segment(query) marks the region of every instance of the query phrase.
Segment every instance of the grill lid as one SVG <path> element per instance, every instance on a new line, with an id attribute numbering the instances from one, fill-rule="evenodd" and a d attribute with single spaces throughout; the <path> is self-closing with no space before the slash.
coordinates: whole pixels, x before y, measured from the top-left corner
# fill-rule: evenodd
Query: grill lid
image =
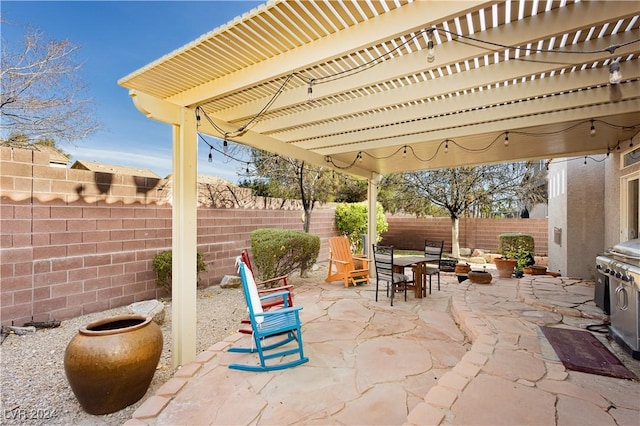
<path id="1" fill-rule="evenodd" d="M 618 244 L 607 250 L 607 254 L 619 256 L 630 259 L 636 260 L 640 260 L 640 239 L 633 239 L 628 241 Z"/>

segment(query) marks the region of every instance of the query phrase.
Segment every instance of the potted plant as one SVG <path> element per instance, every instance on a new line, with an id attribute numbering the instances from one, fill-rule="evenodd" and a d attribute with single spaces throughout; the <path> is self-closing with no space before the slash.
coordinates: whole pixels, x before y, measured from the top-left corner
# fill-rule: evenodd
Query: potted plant
<path id="1" fill-rule="evenodd" d="M 494 260 L 500 277 L 507 278 L 513 275 L 517 277 L 522 277 L 524 267 L 534 263 L 532 254 L 534 249 L 534 240 L 531 235 L 519 233 L 505 233 L 498 236 L 499 243 L 498 250 L 503 258 Z"/>
<path id="2" fill-rule="evenodd" d="M 514 259 L 516 262 L 514 271 L 514 275 L 519 278 L 523 277 L 523 272 L 524 268 L 533 265 L 535 261 L 531 252 L 522 248 L 521 248 L 507 252 L 507 256 Z"/>
<path id="3" fill-rule="evenodd" d="M 511 278 L 514 272 L 514 270 L 517 264 L 517 259 L 514 258 L 507 254 L 499 258 L 495 258 L 493 261 L 496 266 L 497 271 L 499 278 Z"/>

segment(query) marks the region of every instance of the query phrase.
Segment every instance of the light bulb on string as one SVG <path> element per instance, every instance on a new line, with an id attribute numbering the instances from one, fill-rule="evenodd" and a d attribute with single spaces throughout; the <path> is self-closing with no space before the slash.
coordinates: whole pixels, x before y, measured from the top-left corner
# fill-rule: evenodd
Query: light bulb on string
<path id="1" fill-rule="evenodd" d="M 594 120 L 591 120 L 590 134 L 592 137 L 596 135 L 596 129 L 594 124 Z"/>
<path id="2" fill-rule="evenodd" d="M 588 164 L 587 163 L 587 156 L 585 156 L 584 159 L 584 165 Z"/>
<path id="3" fill-rule="evenodd" d="M 223 151 L 226 153 L 228 150 L 228 142 L 225 136 L 225 139 L 223 141 Z"/>
<path id="4" fill-rule="evenodd" d="M 620 65 L 618 61 L 613 61 L 609 66 L 610 75 L 609 78 L 609 82 L 614 85 L 620 83 L 622 79 L 622 76 L 620 70 Z"/>
<path id="5" fill-rule="evenodd" d="M 308 101 L 312 101 L 313 99 L 313 89 L 312 87 L 314 79 L 310 79 L 307 91 L 307 97 Z"/>
<path id="6" fill-rule="evenodd" d="M 407 148 L 405 144 L 403 151 L 403 158 L 406 158 L 407 152 Z"/>
<path id="7" fill-rule="evenodd" d="M 509 145 L 509 132 L 507 131 L 505 135 L 504 144 L 505 147 L 508 147 Z"/>
<path id="8" fill-rule="evenodd" d="M 431 29 L 427 30 L 427 56 L 426 58 L 428 63 L 430 63 L 434 62 L 435 58 L 435 50 L 434 43 L 431 38 L 432 32 L 433 34 L 434 29 Z"/>
<path id="9" fill-rule="evenodd" d="M 448 152 L 448 141 L 445 141 L 444 153 L 447 154 Z"/>
<path id="10" fill-rule="evenodd" d="M 213 159 L 212 151 L 212 147 L 210 147 L 210 150 L 208 156 L 208 162 L 211 163 L 212 163 Z"/>
<path id="11" fill-rule="evenodd" d="M 360 163 L 363 161 L 362 154 L 362 152 L 359 152 L 357 158 Z"/>

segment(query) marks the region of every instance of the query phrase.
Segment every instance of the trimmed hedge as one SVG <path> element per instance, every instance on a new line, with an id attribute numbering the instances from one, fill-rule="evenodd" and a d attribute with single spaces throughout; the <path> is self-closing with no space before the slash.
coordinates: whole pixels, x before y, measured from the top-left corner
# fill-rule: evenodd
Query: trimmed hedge
<path id="1" fill-rule="evenodd" d="M 271 228 L 254 230 L 251 234 L 251 248 L 255 272 L 259 279 L 264 280 L 280 276 L 288 275 L 296 269 L 300 268 L 300 275 L 304 277 L 317 260 L 320 249 L 320 240 L 319 236 L 299 231 Z"/>
<path id="2" fill-rule="evenodd" d="M 532 235 L 520 233 L 505 233 L 498 236 L 499 241 L 498 250 L 499 254 L 505 256 L 509 253 L 526 252 L 533 254 L 535 253 L 535 242 Z"/>

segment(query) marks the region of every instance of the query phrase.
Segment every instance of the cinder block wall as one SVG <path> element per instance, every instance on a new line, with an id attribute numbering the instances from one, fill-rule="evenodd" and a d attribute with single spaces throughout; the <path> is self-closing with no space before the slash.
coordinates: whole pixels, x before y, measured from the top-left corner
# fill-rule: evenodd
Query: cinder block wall
<path id="1" fill-rule="evenodd" d="M 1 283 L 0 320 L 3 325 L 20 325 L 28 321 L 60 320 L 125 305 L 137 301 L 165 296 L 164 291 L 157 287 L 151 265 L 154 254 L 171 247 L 171 206 L 157 203 L 157 194 L 163 184 L 162 180 L 94 173 L 88 171 L 49 167 L 49 154 L 2 147 L 0 151 L 0 279 Z M 235 274 L 234 260 L 241 250 L 249 247 L 250 234 L 254 229 L 270 227 L 302 230 L 301 211 L 225 209 L 200 208 L 198 212 L 198 250 L 203 252 L 208 271 L 201 275 L 200 286 L 216 285 L 225 274 Z M 334 210 L 318 208 L 313 212 L 311 232 L 321 237 L 320 261 L 328 258 L 327 238 L 337 234 L 334 223 Z"/>
<path id="2" fill-rule="evenodd" d="M 481 249 L 487 252 L 497 252 L 498 244 L 498 235 L 504 233 L 519 232 L 532 235 L 535 241 L 535 250 L 537 255 L 546 256 L 548 249 L 548 232 L 547 219 L 500 219 L 478 218 L 460 218 L 459 223 L 459 239 L 460 247 L 467 247 L 473 249 Z M 382 242 L 401 249 L 416 250 L 424 250 L 424 239 L 442 240 L 445 242 L 444 251 L 450 253 L 452 248 L 451 223 L 450 218 L 416 218 L 412 216 L 398 215 L 387 215 L 389 230 L 382 234 Z"/>
<path id="3" fill-rule="evenodd" d="M 49 166 L 49 155 L 40 152 L 2 147 L 0 151 L 0 323 L 21 325 L 28 321 L 60 320 L 165 295 L 157 286 L 151 264 L 154 254 L 171 247 L 171 206 L 159 203 L 165 180 L 105 174 Z M 201 275 L 200 286 L 216 285 L 225 274 L 235 274 L 234 260 L 241 250 L 249 247 L 250 234 L 254 229 L 271 227 L 302 230 L 302 212 L 297 210 L 226 209 L 200 208 L 198 212 L 198 250 L 203 252 L 208 271 Z M 534 219 L 463 219 L 460 224 L 460 246 L 496 250 L 498 233 L 520 231 L 535 235 L 537 254 L 546 253 L 546 220 Z M 446 240 L 445 251 L 451 248 L 450 220 L 446 218 L 416 218 L 412 216 L 388 216 L 389 231 L 383 234 L 383 242 L 401 248 L 421 250 L 425 237 Z M 338 234 L 334 221 L 334 208 L 319 206 L 313 212 L 311 232 L 321 237 L 320 262 L 329 258 L 327 239 Z"/>

